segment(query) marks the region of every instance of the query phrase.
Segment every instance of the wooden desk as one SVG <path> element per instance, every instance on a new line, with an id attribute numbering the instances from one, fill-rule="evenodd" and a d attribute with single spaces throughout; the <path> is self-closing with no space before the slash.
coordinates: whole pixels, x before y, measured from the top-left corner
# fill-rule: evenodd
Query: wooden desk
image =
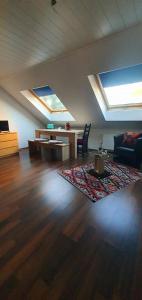
<path id="1" fill-rule="evenodd" d="M 70 158 L 72 159 L 76 159 L 77 157 L 77 139 L 78 135 L 83 134 L 84 131 L 82 130 L 69 130 L 59 129 L 61 130 L 55 129 L 39 129 L 35 131 L 36 138 L 39 138 L 41 134 L 42 135 L 49 136 L 52 138 L 53 137 L 59 136 L 63 137 L 67 137 L 69 141 L 70 147 Z"/>

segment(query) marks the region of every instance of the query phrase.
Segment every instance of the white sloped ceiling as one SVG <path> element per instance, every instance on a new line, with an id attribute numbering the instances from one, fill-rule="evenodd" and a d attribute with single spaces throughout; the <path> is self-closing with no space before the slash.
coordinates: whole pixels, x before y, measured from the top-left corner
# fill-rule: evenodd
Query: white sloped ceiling
<path id="1" fill-rule="evenodd" d="M 4 0 L 0 2 L 0 78 L 13 74 L 17 71 L 34 66 L 42 62 L 59 56 L 103 38 L 117 32 L 119 32 L 142 21 L 142 1 L 138 0 L 56 0 L 56 4 L 53 8 L 51 5 L 51 0 Z"/>
<path id="2" fill-rule="evenodd" d="M 88 79 L 88 75 L 96 73 L 136 64 L 142 62 L 142 41 L 140 38 L 142 31 L 142 26 L 141 24 L 111 36 L 94 43 L 89 46 L 74 51 L 68 55 L 66 55 L 50 62 L 46 61 L 33 67 L 29 68 L 24 71 L 4 79 L 1 82 L 2 87 L 18 101 L 23 105 L 27 107 L 31 112 L 36 113 L 34 109 L 29 105 L 27 100 L 20 93 L 20 91 L 44 85 L 48 85 L 53 88 L 58 96 L 71 113 L 76 120 L 76 125 L 81 125 L 88 121 L 94 122 L 95 127 L 107 126 L 111 125 L 111 122 L 105 122 L 104 118 L 94 94 Z M 38 111 L 37 116 L 46 123 L 47 121 Z"/>

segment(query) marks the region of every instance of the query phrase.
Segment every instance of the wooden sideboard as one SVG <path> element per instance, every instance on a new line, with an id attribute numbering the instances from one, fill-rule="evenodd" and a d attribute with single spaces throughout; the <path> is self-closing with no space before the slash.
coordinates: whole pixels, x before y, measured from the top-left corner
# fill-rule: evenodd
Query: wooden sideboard
<path id="1" fill-rule="evenodd" d="M 0 132 L 0 158 L 6 156 L 14 154 L 18 152 L 18 141 L 17 132 Z"/>

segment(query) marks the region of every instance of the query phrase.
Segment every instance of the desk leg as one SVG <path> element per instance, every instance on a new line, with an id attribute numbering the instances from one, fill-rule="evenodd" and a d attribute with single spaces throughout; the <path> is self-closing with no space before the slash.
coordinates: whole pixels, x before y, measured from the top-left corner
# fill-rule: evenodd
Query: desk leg
<path id="1" fill-rule="evenodd" d="M 70 151 L 70 158 L 72 159 L 76 159 L 77 157 L 77 136 L 75 134 L 71 134 L 69 137 Z"/>
<path id="2" fill-rule="evenodd" d="M 35 136 L 36 138 L 40 138 L 40 133 L 37 129 L 35 132 Z"/>

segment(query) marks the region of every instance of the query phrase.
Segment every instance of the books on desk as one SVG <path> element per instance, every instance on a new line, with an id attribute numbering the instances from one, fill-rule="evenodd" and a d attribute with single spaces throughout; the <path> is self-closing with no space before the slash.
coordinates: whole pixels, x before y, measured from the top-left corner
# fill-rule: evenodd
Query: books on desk
<path id="1" fill-rule="evenodd" d="M 38 142 L 43 141 L 49 141 L 49 138 L 35 138 L 34 141 L 40 141 Z"/>
<path id="2" fill-rule="evenodd" d="M 49 140 L 48 143 L 55 144 L 62 144 L 64 142 L 60 140 Z"/>
<path id="3" fill-rule="evenodd" d="M 58 144 L 56 143 L 60 144 L 64 142 L 60 140 L 49 140 L 49 143 L 51 143 L 55 144 L 53 143 Z"/>

